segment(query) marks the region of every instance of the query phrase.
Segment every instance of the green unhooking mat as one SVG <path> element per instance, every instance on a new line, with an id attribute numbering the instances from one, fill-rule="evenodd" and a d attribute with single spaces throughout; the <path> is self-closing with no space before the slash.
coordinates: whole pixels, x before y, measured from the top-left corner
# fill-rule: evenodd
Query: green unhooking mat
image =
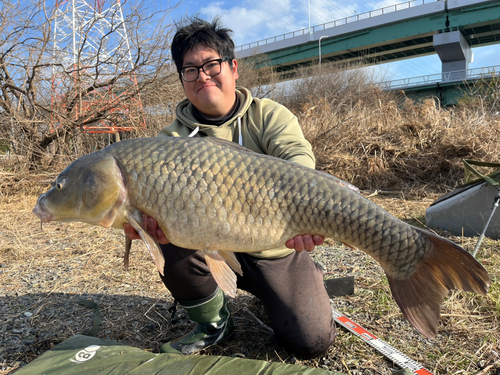
<path id="1" fill-rule="evenodd" d="M 291 364 L 271 363 L 265 361 L 219 356 L 207 356 L 197 355 L 188 356 L 172 354 L 157 354 L 146 352 L 140 349 L 123 345 L 113 341 L 82 335 L 77 335 L 59 344 L 16 372 L 16 375 L 71 375 L 75 374 L 82 375 L 138 374 L 143 375 L 149 374 L 176 375 L 205 375 L 225 374 L 252 375 L 289 375 L 293 374 L 310 375 L 340 375 L 342 374 L 313 368 L 309 368 Z"/>

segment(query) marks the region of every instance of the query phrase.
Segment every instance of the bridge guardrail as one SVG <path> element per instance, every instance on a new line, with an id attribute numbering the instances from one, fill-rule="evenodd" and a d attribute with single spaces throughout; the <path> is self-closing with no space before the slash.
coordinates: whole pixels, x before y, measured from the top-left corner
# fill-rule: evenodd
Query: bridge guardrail
<path id="1" fill-rule="evenodd" d="M 351 16 L 314 26 L 310 28 L 306 28 L 276 36 L 234 47 L 236 52 L 254 48 L 265 45 L 299 36 L 309 34 L 307 33 L 319 31 L 346 24 L 363 20 L 382 15 L 434 2 L 441 1 L 439 0 L 412 0 L 404 2 L 367 12 L 366 12 Z"/>
<path id="2" fill-rule="evenodd" d="M 449 72 L 438 73 L 427 75 L 388 81 L 379 82 L 377 85 L 386 90 L 402 89 L 416 87 L 436 83 L 446 83 L 485 78 L 489 78 L 500 75 L 500 65 L 486 67 L 476 68 L 465 70 L 461 70 Z"/>

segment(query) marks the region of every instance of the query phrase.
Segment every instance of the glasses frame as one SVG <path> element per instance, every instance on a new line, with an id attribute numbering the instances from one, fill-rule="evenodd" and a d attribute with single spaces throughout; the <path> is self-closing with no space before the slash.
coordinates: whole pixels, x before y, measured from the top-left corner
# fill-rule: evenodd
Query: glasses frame
<path id="1" fill-rule="evenodd" d="M 222 63 L 231 60 L 231 58 L 227 57 L 222 57 L 224 58 L 214 59 L 205 62 L 204 64 L 197 66 L 192 65 L 183 67 L 178 71 L 180 75 L 185 82 L 193 82 L 197 80 L 199 78 L 200 70 L 201 69 L 207 76 L 212 77 L 216 76 L 220 74 L 222 70 Z M 220 70 L 218 74 L 212 75 L 207 74 L 207 73 L 204 68 L 206 64 L 212 63 L 215 62 L 216 60 L 219 64 Z M 197 75 L 195 79 L 191 80 L 187 80 L 184 76 L 184 70 L 188 68 L 196 68 L 197 70 Z"/>

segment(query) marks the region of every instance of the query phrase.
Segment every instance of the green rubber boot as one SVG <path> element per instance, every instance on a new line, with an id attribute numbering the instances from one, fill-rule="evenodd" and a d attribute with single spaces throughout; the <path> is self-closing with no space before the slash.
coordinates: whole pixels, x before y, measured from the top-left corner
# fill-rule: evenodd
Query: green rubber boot
<path id="1" fill-rule="evenodd" d="M 194 329 L 178 339 L 163 344 L 160 348 L 160 353 L 171 353 L 189 355 L 197 352 L 207 347 L 217 343 L 229 337 L 234 332 L 234 324 L 227 306 L 227 301 L 222 290 L 218 287 L 212 296 L 196 301 L 184 301 L 181 305 L 186 310 L 189 317 L 192 321 L 198 323 Z"/>

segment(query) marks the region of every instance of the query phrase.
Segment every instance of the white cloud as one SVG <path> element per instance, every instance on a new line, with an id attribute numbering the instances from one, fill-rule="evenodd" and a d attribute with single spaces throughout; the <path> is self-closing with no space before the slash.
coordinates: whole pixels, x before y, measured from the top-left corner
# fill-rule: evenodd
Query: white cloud
<path id="1" fill-rule="evenodd" d="M 262 0 L 252 2 L 251 6 L 242 6 L 247 3 L 243 2 L 237 6 L 233 6 L 229 8 L 224 7 L 225 3 L 221 2 L 213 2 L 202 8 L 201 7 L 200 13 L 210 19 L 220 15 L 224 25 L 234 31 L 234 40 L 236 45 L 253 42 L 262 39 L 296 30 L 300 28 L 297 23 L 297 21 L 292 14 L 291 5 L 289 0 L 271 1 Z"/>

